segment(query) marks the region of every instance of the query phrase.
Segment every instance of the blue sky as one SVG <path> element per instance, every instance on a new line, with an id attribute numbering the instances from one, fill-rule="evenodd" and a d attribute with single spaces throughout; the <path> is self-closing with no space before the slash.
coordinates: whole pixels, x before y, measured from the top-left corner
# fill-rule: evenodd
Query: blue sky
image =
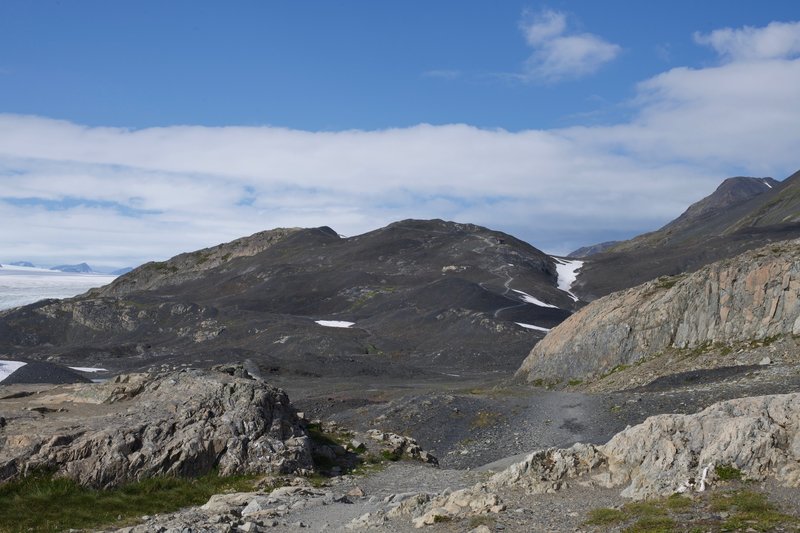
<path id="1" fill-rule="evenodd" d="M 725 176 L 741 174 L 783 178 L 800 167 L 797 156 L 799 100 L 800 11 L 795 2 L 621 2 L 359 1 L 337 2 L 45 2 L 2 0 L 0 7 L 0 195 L 0 216 L 9 221 L 0 231 L 1 261 L 24 260 L 55 263 L 71 260 L 121 266 L 164 257 L 279 225 L 330 225 L 346 235 L 370 230 L 401 217 L 438 217 L 478 223 L 513 233 L 541 248 L 558 253 L 601 240 L 627 237 L 659 226 L 714 189 Z"/>

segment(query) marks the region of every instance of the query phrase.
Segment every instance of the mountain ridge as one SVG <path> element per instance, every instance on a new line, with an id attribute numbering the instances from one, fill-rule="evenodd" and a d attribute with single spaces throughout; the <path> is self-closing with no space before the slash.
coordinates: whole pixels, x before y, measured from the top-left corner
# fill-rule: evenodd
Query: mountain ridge
<path id="1" fill-rule="evenodd" d="M 329 228 L 271 230 L 209 248 L 176 256 L 166 261 L 142 265 L 108 285 L 69 300 L 44 302 L 0 314 L 0 348 L 13 353 L 51 357 L 76 364 L 118 362 L 122 368 L 138 368 L 151 360 L 186 361 L 200 357 L 221 363 L 233 356 L 256 360 L 266 372 L 364 372 L 368 373 L 500 369 L 514 370 L 536 340 L 582 305 L 559 287 L 555 259 L 510 235 L 473 225 L 435 220 L 404 220 L 362 235 L 343 238 Z M 324 327 L 328 322 L 353 323 L 352 327 Z"/>
<path id="2" fill-rule="evenodd" d="M 770 242 L 779 241 L 800 237 L 800 170 L 780 182 L 767 178 L 738 177 L 725 179 L 713 193 L 690 206 L 684 213 L 658 230 L 640 235 L 590 256 L 579 273 L 574 292 L 585 300 L 590 301 L 619 290 L 625 289 L 664 275 L 669 276 L 696 270 L 709 263 L 736 255 Z"/>

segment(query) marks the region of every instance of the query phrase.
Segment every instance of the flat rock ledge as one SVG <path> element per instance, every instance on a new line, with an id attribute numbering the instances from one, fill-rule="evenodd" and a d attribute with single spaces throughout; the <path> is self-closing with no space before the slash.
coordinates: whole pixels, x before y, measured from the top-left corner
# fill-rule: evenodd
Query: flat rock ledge
<path id="1" fill-rule="evenodd" d="M 303 473 L 313 468 L 310 440 L 285 392 L 251 376 L 241 367 L 230 365 L 212 370 L 187 369 L 169 372 L 121 375 L 106 383 L 66 385 L 33 391 L 6 389 L 0 403 L 0 476 L 1 482 L 38 470 L 48 470 L 88 486 L 106 488 L 127 482 L 160 475 L 200 476 L 215 469 L 222 475 L 245 473 Z"/>

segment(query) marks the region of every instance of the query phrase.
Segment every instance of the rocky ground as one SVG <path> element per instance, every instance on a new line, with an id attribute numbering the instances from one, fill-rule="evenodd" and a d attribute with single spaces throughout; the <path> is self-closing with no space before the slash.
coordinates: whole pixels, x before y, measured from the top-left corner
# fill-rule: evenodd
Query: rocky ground
<path id="1" fill-rule="evenodd" d="M 620 431 L 657 413 L 695 413 L 718 401 L 752 395 L 800 392 L 800 369 L 796 363 L 797 345 L 793 337 L 741 348 L 733 360 L 741 364 L 732 368 L 714 368 L 720 355 L 711 350 L 690 358 L 650 362 L 618 371 L 597 382 L 573 384 L 562 390 L 549 390 L 511 381 L 509 374 L 446 376 L 425 379 L 372 382 L 370 378 L 285 380 L 278 377 L 270 383 L 285 389 L 306 420 L 321 419 L 325 429 L 331 421 L 354 432 L 347 438 L 369 442 L 368 430 L 388 431 L 415 437 L 420 447 L 439 458 L 440 468 L 416 460 L 385 461 L 355 476 L 346 474 L 309 481 L 284 478 L 294 488 L 272 495 L 266 490 L 221 501 L 212 509 L 195 509 L 145 519 L 136 531 L 181 530 L 235 531 L 282 530 L 360 530 L 372 524 L 385 531 L 411 531 L 414 512 L 422 516 L 420 507 L 404 517 L 388 516 L 401 500 L 419 492 L 433 498 L 486 482 L 491 476 L 536 449 L 569 446 L 576 442 L 603 444 Z M 627 508 L 618 488 L 588 487 L 569 482 L 561 491 L 531 496 L 527 490 L 514 486 L 495 486 L 492 491 L 504 511 L 443 519 L 428 527 L 438 531 L 467 531 L 484 525 L 494 531 L 530 531 L 621 530 L 641 518 Z M 115 408 L 130 409 L 132 399 L 122 393 L 117 404 L 75 403 L 73 388 L 99 385 L 17 385 L 4 387 L 0 405 L 7 425 L 2 430 L 6 436 L 16 423 L 36 424 L 36 433 L 70 417 L 73 425 L 92 410 Z M 669 515 L 679 523 L 701 523 L 708 530 L 720 530 L 727 517 L 708 496 L 695 494 L 689 504 Z M 799 492 L 768 481 L 747 484 L 746 490 L 763 493 L 785 513 L 797 508 Z M 619 508 L 620 523 L 591 524 L 596 508 Z M 160 368 L 154 373 L 168 379 L 191 377 L 194 370 Z M 249 383 L 248 379 L 222 372 L 220 382 Z M 243 509 L 256 499 L 263 508 L 253 515 L 243 516 Z M 20 418 L 8 415 L 13 403 L 19 408 Z M 233 374 L 246 373 L 245 366 L 226 369 Z M 98 386 L 108 393 L 116 386 L 111 382 Z M 57 406 L 69 396 L 70 406 Z"/>
<path id="2" fill-rule="evenodd" d="M 619 433 L 605 446 L 577 445 L 569 449 L 542 451 L 504 469 L 501 465 L 473 470 L 440 469 L 417 462 L 389 463 L 368 475 L 334 477 L 314 487 L 303 479 L 287 480 L 289 485 L 276 490 L 215 496 L 206 505 L 163 516 L 147 517 L 142 524 L 121 530 L 130 533 L 150 531 L 288 531 L 411 531 L 423 528 L 435 531 L 620 531 L 629 529 L 641 531 L 796 531 L 800 527 L 798 473 L 800 431 L 800 394 L 733 400 L 687 416 L 664 415 Z M 672 444 L 682 439 L 686 442 L 676 449 Z"/>

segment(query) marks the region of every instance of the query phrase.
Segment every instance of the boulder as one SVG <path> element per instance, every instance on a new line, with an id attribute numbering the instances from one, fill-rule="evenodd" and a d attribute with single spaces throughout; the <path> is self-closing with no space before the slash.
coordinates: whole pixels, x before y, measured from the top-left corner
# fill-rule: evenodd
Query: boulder
<path id="1" fill-rule="evenodd" d="M 7 421 L 0 434 L 4 444 L 0 450 L 0 480 L 7 480 L 37 469 L 45 469 L 92 487 L 111 487 L 125 482 L 161 475 L 199 476 L 216 470 L 222 475 L 242 473 L 280 473 L 301 472 L 312 468 L 309 440 L 285 392 L 242 373 L 237 376 L 216 370 L 186 370 L 165 373 L 121 375 L 106 383 L 66 385 L 20 399 L 0 399 L 0 407 Z M 32 412 L 32 404 L 46 408 Z"/>

